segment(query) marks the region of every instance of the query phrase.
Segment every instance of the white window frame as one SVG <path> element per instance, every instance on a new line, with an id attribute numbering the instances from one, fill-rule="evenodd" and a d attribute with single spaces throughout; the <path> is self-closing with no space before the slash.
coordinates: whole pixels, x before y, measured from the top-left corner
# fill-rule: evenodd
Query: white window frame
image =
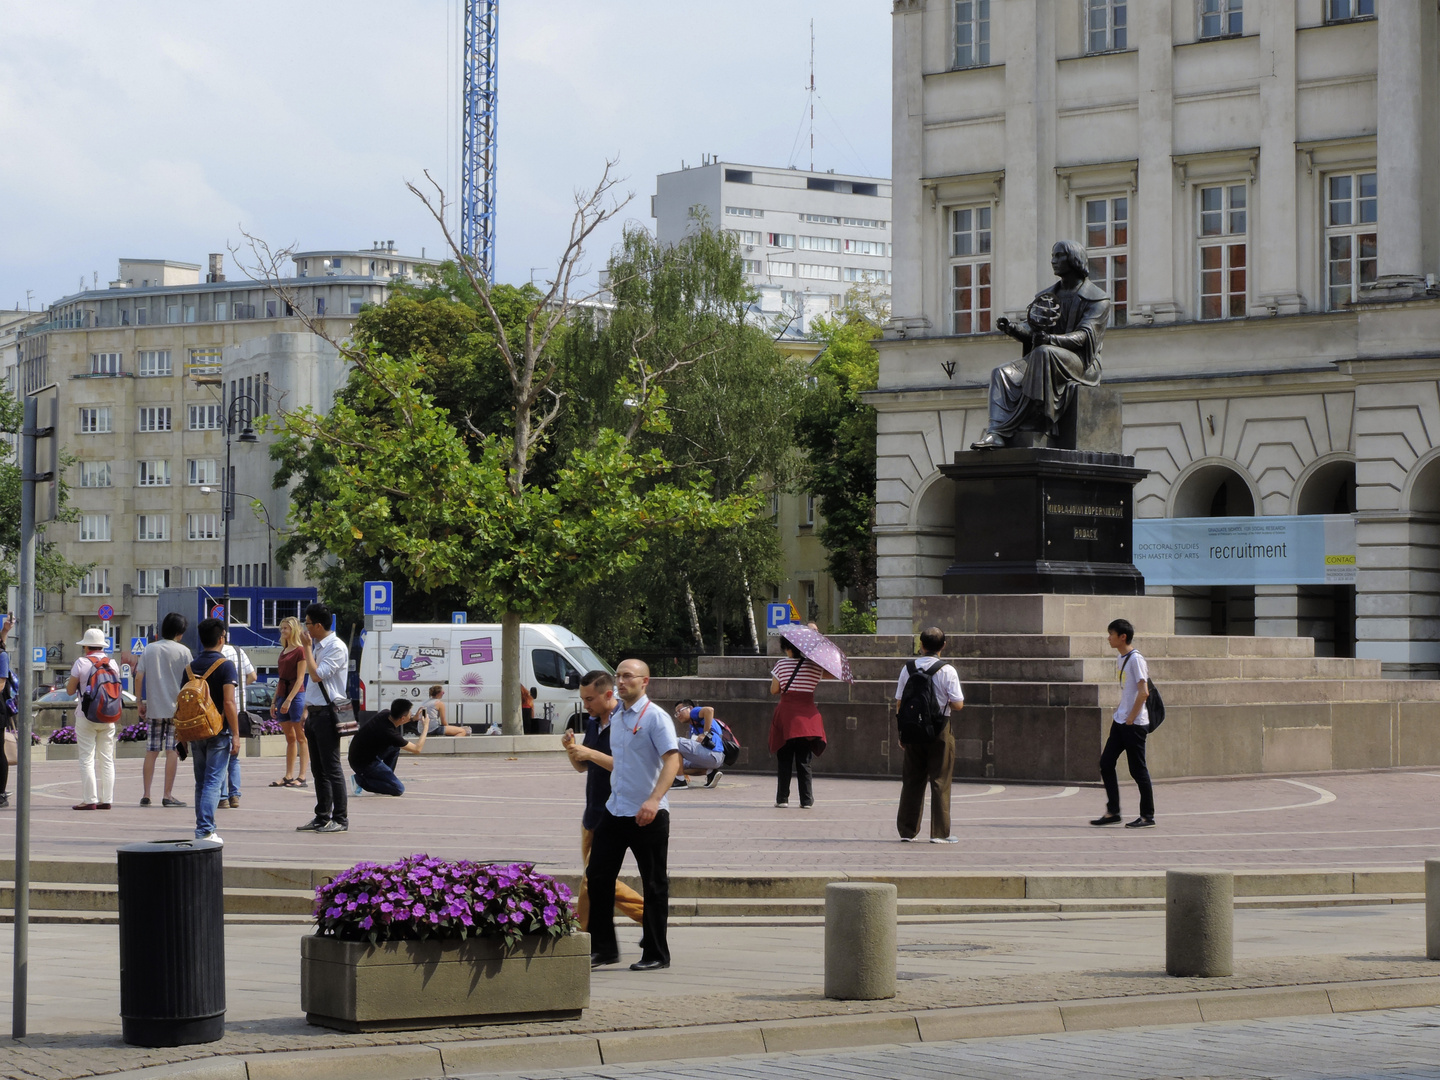
<path id="1" fill-rule="evenodd" d="M 762 218 L 766 215 L 762 209 L 734 206 L 725 206 L 725 215 L 750 218 Z"/>
<path id="2" fill-rule="evenodd" d="M 112 486 L 112 463 L 108 461 L 80 461 L 80 488 L 108 488 Z"/>
<path id="3" fill-rule="evenodd" d="M 108 542 L 112 537 L 109 514 L 84 514 L 80 516 L 79 529 L 79 541 L 83 543 Z"/>
<path id="4" fill-rule="evenodd" d="M 833 253 L 840 253 L 844 247 L 839 237 L 820 237 L 801 235 L 796 237 L 796 250 L 818 251 Z"/>
<path id="5" fill-rule="evenodd" d="M 1359 299 L 1360 289 L 1378 279 L 1378 190 L 1374 187 L 1378 179 L 1376 170 L 1372 167 L 1329 172 L 1322 179 L 1322 209 L 1324 225 L 1322 247 L 1325 310 L 1338 310 Z M 1344 256 L 1348 281 L 1337 283 L 1336 271 L 1340 263 L 1335 250 L 1341 240 L 1347 241 L 1348 254 Z M 1348 197 L 1336 198 L 1334 181 L 1348 178 L 1350 191 Z M 1367 179 L 1373 194 L 1363 195 Z M 1348 220 L 1336 221 L 1341 214 L 1341 207 L 1345 207 L 1343 215 Z M 1348 295 L 1342 299 L 1338 295 L 1342 288 Z"/>
<path id="6" fill-rule="evenodd" d="M 1197 247 L 1197 318 L 1203 321 L 1215 321 L 1244 317 L 1248 314 L 1251 250 L 1248 240 L 1249 206 L 1249 185 L 1243 179 L 1196 185 L 1195 200 Z M 1214 297 L 1217 307 L 1207 310 L 1207 300 Z M 1236 274 L 1240 277 L 1237 301 Z M 1213 206 L 1206 203 L 1212 194 L 1214 198 Z"/>
<path id="7" fill-rule="evenodd" d="M 1088 257 L 1091 280 L 1111 298 L 1112 305 L 1109 326 L 1123 326 L 1127 324 L 1129 311 L 1128 285 L 1132 270 L 1129 254 L 1129 235 L 1133 203 L 1132 192 L 1095 193 L 1080 200 L 1082 234 L 1085 238 L 1084 245 Z M 1093 217 L 1097 208 L 1101 211 L 1102 218 Z"/>
<path id="8" fill-rule="evenodd" d="M 171 567 L 162 568 L 137 568 L 137 586 L 136 591 L 138 595 L 157 595 L 161 589 L 170 587 L 170 579 Z"/>
<path id="9" fill-rule="evenodd" d="M 1200 40 L 1215 40 L 1223 38 L 1241 36 L 1244 32 L 1244 0 L 1197 0 L 1197 32 Z M 1212 28 L 1207 32 L 1207 19 Z"/>
<path id="10" fill-rule="evenodd" d="M 117 375 L 121 373 L 122 354 L 118 352 L 99 352 L 91 354 L 90 375 Z"/>
<path id="11" fill-rule="evenodd" d="M 146 406 L 138 408 L 137 417 L 137 431 L 150 433 L 159 432 L 168 432 L 173 430 L 173 416 L 171 406 Z"/>
<path id="12" fill-rule="evenodd" d="M 994 287 L 994 205 L 988 202 L 946 207 L 945 215 L 948 257 L 947 270 L 948 306 L 950 310 L 952 335 L 965 336 L 988 332 L 992 329 L 995 304 Z M 963 312 L 959 305 L 967 296 L 969 300 Z"/>
<path id="13" fill-rule="evenodd" d="M 761 260 L 753 259 L 742 259 L 742 272 L 746 274 L 756 275 L 760 275 L 764 273 L 764 265 Z"/>
<path id="14" fill-rule="evenodd" d="M 1325 12 L 1324 19 L 1326 24 L 1376 18 L 1376 0 L 1325 0 Z"/>
<path id="15" fill-rule="evenodd" d="M 796 247 L 796 238 L 794 234 L 774 233 L 765 233 L 766 247 L 771 248 L 794 251 Z"/>
<path id="16" fill-rule="evenodd" d="M 953 29 L 951 41 L 953 47 L 952 56 L 954 69 L 962 69 L 988 66 L 990 62 L 990 42 L 991 0 L 953 0 L 952 7 Z"/>
<path id="17" fill-rule="evenodd" d="M 108 568 L 93 568 L 82 576 L 77 587 L 80 596 L 103 596 L 110 595 L 109 572 Z"/>
<path id="18" fill-rule="evenodd" d="M 110 406 L 92 406 L 79 408 L 80 428 L 80 434 L 99 434 L 112 433 L 112 412 Z"/>
<path id="19" fill-rule="evenodd" d="M 221 585 L 221 572 L 219 568 L 186 568 L 185 573 L 185 587 L 209 587 Z"/>
<path id="20" fill-rule="evenodd" d="M 1084 30 L 1085 34 L 1086 52 L 1092 54 L 1126 50 L 1128 46 L 1128 0 L 1086 0 L 1085 11 L 1086 24 Z"/>
<path id="21" fill-rule="evenodd" d="M 187 539 L 193 541 L 217 541 L 221 538 L 222 528 L 221 514 L 216 513 L 189 513 L 187 517 Z"/>
<path id="22" fill-rule="evenodd" d="M 169 459 L 142 459 L 137 462 L 137 486 L 144 487 L 171 487 L 171 471 Z"/>
<path id="23" fill-rule="evenodd" d="M 188 486 L 212 486 L 219 484 L 219 459 L 189 459 L 187 463 L 188 481 Z"/>
<path id="24" fill-rule="evenodd" d="M 793 261 L 785 261 L 767 260 L 768 272 L 768 276 L 773 277 L 795 277 L 796 265 Z"/>
<path id="25" fill-rule="evenodd" d="M 166 542 L 170 540 L 169 520 L 168 515 L 160 514 L 143 514 L 137 516 L 136 531 L 136 542 Z"/>
<path id="26" fill-rule="evenodd" d="M 136 352 L 136 377 L 147 378 L 172 376 L 173 372 L 170 350 L 145 350 Z"/>
<path id="27" fill-rule="evenodd" d="M 218 347 L 201 347 L 190 349 L 190 359 L 187 368 L 187 374 L 195 375 L 202 374 L 218 374 L 222 369 L 222 349 Z"/>
<path id="28" fill-rule="evenodd" d="M 841 267 L 822 264 L 814 264 L 798 263 L 796 268 L 798 277 L 806 279 L 828 281 L 839 281 L 841 277 Z"/>
<path id="29" fill-rule="evenodd" d="M 224 425 L 224 408 L 218 404 L 189 404 L 187 429 L 192 431 L 209 430 L 222 430 Z M 208 422 L 198 424 L 196 420 L 203 420 Z"/>

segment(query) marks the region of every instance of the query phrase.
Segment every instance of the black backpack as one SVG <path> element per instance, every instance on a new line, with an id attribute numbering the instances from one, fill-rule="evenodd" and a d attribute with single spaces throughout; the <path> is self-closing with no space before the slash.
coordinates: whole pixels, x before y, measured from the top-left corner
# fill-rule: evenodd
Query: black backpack
<path id="1" fill-rule="evenodd" d="M 906 664 L 908 677 L 900 699 L 897 715 L 901 744 L 930 742 L 939 737 L 948 722 L 944 703 L 938 700 L 932 676 L 945 664 L 936 663 L 923 670 L 919 669 L 914 659 Z"/>
<path id="2" fill-rule="evenodd" d="M 1157 686 L 1152 680 L 1147 680 L 1148 695 L 1145 705 L 1149 721 L 1148 731 L 1152 732 L 1162 724 L 1165 718 L 1165 705 Z M 1126 654 L 1127 655 L 1121 666 L 1122 672 L 1134 650 Z"/>

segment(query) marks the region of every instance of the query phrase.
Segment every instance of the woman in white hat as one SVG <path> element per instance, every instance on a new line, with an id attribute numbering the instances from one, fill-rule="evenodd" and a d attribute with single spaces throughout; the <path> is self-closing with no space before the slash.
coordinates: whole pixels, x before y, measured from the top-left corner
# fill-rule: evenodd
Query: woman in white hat
<path id="1" fill-rule="evenodd" d="M 104 665 L 114 666 L 114 661 L 105 654 L 106 639 L 101 629 L 93 627 L 86 630 L 79 644 L 85 652 L 74 663 L 66 687 L 68 693 L 77 695 L 74 723 L 82 786 L 80 803 L 74 806 L 73 810 L 110 810 L 113 802 L 115 746 L 118 724 L 94 724 L 83 715 L 82 706 L 83 694 L 96 667 Z"/>

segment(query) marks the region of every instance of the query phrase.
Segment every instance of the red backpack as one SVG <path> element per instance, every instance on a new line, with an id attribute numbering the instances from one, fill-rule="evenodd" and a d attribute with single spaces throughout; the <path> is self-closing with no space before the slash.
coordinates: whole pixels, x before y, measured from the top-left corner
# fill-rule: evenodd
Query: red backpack
<path id="1" fill-rule="evenodd" d="M 81 699 L 81 712 L 90 723 L 102 724 L 117 723 L 121 718 L 123 707 L 119 674 L 111 659 L 100 652 L 87 657 L 92 664 L 92 671 Z"/>

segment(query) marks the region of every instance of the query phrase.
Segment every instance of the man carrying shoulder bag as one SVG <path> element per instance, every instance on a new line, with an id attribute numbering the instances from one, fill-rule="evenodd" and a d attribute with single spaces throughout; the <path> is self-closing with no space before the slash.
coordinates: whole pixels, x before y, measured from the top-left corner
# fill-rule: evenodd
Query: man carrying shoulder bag
<path id="1" fill-rule="evenodd" d="M 321 603 L 312 603 L 306 609 L 300 642 L 303 653 L 304 670 L 311 676 L 305 691 L 307 711 L 305 730 L 316 794 L 315 818 L 295 830 L 323 833 L 348 831 L 348 791 L 341 758 L 340 745 L 342 735 L 355 731 L 354 714 L 346 690 L 349 661 L 348 648 L 330 629 L 332 615 L 328 607 Z"/>

